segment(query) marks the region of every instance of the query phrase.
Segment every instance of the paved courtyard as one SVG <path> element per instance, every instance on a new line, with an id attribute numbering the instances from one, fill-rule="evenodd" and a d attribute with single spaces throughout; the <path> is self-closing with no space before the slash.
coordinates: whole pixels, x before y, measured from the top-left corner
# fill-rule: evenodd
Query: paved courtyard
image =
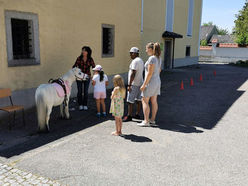
<path id="1" fill-rule="evenodd" d="M 218 64 L 202 64 L 197 67 L 180 68 L 162 74 L 162 94 L 159 98 L 159 110 L 157 118 L 158 127 L 150 128 L 141 128 L 136 125 L 138 121 L 124 123 L 123 128 L 124 137 L 116 137 L 109 135 L 114 129 L 114 122 L 111 116 L 104 119 L 97 119 L 95 115 L 94 100 L 90 100 L 90 108 L 89 112 L 71 111 L 72 120 L 58 120 L 58 107 L 53 110 L 51 121 L 51 133 L 39 135 L 35 133 L 37 121 L 33 110 L 27 111 L 27 126 L 23 128 L 20 117 L 12 131 L 8 131 L 6 121 L 1 121 L 0 126 L 0 185 L 11 183 L 9 180 L 14 180 L 21 185 L 25 181 L 31 185 L 37 183 L 41 184 L 82 185 L 208 185 L 247 185 L 248 179 L 248 89 L 248 69 Z M 194 78 L 194 86 L 190 87 L 190 78 Z M 180 90 L 180 84 L 183 79 L 184 85 L 184 90 Z M 204 81 L 198 81 L 201 73 Z M 70 107 L 75 107 L 73 100 Z M 216 76 L 212 75 L 215 69 Z M 106 104 L 109 106 L 109 99 Z M 43 183 L 44 179 L 48 182 Z"/>

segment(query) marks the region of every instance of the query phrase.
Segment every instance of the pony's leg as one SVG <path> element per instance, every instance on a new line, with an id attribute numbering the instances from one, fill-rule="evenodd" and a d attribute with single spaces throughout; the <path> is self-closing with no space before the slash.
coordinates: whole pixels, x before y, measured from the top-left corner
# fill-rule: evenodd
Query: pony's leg
<path id="1" fill-rule="evenodd" d="M 52 107 L 49 107 L 48 105 L 47 110 L 46 120 L 46 124 L 48 131 L 50 131 L 49 124 L 50 115 L 52 111 Z"/>
<path id="2" fill-rule="evenodd" d="M 40 96 L 39 90 L 37 91 L 36 92 L 35 98 L 37 111 L 38 127 L 38 132 L 42 132 L 41 133 L 46 131 L 47 130 L 46 123 L 46 109 L 47 107 L 44 101 L 43 102 L 43 98 L 41 94 Z"/>
<path id="3" fill-rule="evenodd" d="M 69 100 L 65 101 L 68 103 L 66 105 L 68 106 L 65 106 L 65 111 L 66 119 L 70 119 L 69 108 Z"/>
<path id="4" fill-rule="evenodd" d="M 64 107 L 62 103 L 60 106 L 60 112 L 61 118 L 62 118 L 66 117 L 64 115 Z"/>

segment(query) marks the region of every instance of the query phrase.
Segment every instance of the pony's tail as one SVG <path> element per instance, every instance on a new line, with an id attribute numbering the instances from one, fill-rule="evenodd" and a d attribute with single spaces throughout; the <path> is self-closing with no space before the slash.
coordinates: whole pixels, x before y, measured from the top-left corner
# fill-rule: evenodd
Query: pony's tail
<path id="1" fill-rule="evenodd" d="M 46 123 L 46 115 L 47 111 L 45 103 L 43 99 L 43 97 L 41 93 L 40 95 L 39 89 L 37 89 L 35 95 L 35 99 L 37 112 L 38 126 L 39 127 L 38 130 L 40 132 L 45 132 L 47 130 Z"/>

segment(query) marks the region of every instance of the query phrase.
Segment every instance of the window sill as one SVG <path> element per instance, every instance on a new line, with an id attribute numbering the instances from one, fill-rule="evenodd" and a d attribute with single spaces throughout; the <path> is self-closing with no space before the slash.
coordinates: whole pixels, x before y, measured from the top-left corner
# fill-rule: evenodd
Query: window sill
<path id="1" fill-rule="evenodd" d="M 40 65 L 40 61 L 38 61 L 34 59 L 20 59 L 18 60 L 9 60 L 8 63 L 8 67 L 12 67 L 25 66 L 29 66 Z"/>
<path id="2" fill-rule="evenodd" d="M 113 54 L 109 54 L 108 56 L 108 54 L 104 54 L 103 56 L 102 54 L 102 58 L 110 58 L 115 56 Z"/>

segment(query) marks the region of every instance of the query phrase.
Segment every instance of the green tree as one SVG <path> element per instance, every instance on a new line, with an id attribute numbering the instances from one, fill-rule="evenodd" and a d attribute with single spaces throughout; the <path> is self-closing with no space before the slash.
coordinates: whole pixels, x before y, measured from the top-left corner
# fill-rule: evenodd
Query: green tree
<path id="1" fill-rule="evenodd" d="M 209 22 L 207 23 L 203 23 L 203 26 L 213 26 L 213 22 Z"/>
<path id="2" fill-rule="evenodd" d="M 236 42 L 241 45 L 248 45 L 248 0 L 246 0 L 245 5 L 243 7 L 236 16 L 235 24 L 234 33 L 235 34 L 237 39 Z"/>
<path id="3" fill-rule="evenodd" d="M 216 26 L 218 34 L 219 35 L 228 35 L 229 33 L 230 32 L 226 29 L 221 28 L 217 27 Z"/>
<path id="4" fill-rule="evenodd" d="M 208 45 L 207 40 L 204 39 L 200 41 L 200 45 L 203 46 L 207 46 Z"/>

